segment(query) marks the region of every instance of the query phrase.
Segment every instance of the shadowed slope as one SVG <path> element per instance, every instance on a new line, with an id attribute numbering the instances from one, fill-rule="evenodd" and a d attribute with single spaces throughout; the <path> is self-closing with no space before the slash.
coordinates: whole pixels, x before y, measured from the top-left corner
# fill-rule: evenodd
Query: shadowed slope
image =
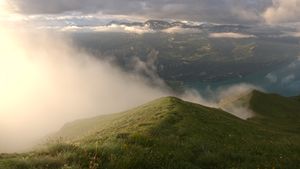
<path id="1" fill-rule="evenodd" d="M 283 130 L 289 132 L 296 132 L 298 135 L 300 132 L 300 102 L 296 99 L 285 97 L 275 94 L 268 94 L 257 91 L 253 91 L 252 96 L 250 102 L 250 108 L 258 115 L 251 120 L 262 125 L 268 126 L 270 128 L 274 130 Z"/>
<path id="2" fill-rule="evenodd" d="M 300 102 L 300 96 L 293 96 L 295 97 L 291 97 L 291 98 Z"/>

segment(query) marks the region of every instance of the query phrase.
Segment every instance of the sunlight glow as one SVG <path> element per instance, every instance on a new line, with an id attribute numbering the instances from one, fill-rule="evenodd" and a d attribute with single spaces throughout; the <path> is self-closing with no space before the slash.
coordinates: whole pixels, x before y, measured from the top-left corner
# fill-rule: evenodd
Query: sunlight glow
<path id="1" fill-rule="evenodd" d="M 0 15 L 4 15 L 4 14 L 8 13 L 7 5 L 7 1 L 5 0 L 0 0 Z"/>
<path id="2" fill-rule="evenodd" d="M 0 102 L 0 111 L 2 119 L 5 119 L 4 116 L 7 117 L 14 118 L 16 112 L 9 111 L 16 106 L 20 106 L 25 99 L 37 89 L 37 86 L 42 78 L 41 73 L 41 68 L 34 64 L 34 62 L 31 62 L 27 53 L 28 53 L 22 46 L 22 41 L 18 40 L 10 31 L 4 28 L 0 28 L 0 76 L 0 91 L 1 95 Z"/>
<path id="3" fill-rule="evenodd" d="M 26 20 L 26 16 L 25 16 L 21 14 L 16 12 L 17 10 L 18 9 L 7 0 L 0 0 L 0 22 L 7 21 L 11 21 L 13 25 L 13 22 L 17 21 L 21 21 Z M 0 24 L 4 24 L 2 23 L 0 23 Z"/>

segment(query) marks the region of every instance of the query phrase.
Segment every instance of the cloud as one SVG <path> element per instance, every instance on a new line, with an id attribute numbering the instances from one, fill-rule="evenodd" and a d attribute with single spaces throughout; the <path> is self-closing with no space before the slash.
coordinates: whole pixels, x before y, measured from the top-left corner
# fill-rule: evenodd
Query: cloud
<path id="1" fill-rule="evenodd" d="M 288 68 L 292 69 L 297 67 L 297 64 L 293 62 L 294 63 L 290 63 L 288 66 Z"/>
<path id="2" fill-rule="evenodd" d="M 25 14 L 59 14 L 68 12 L 89 13 L 97 13 L 113 15 L 142 16 L 146 18 L 156 18 L 161 19 L 165 18 L 198 21 L 204 21 L 228 23 L 255 23 L 260 21 L 261 17 L 260 14 L 273 2 L 270 0 L 253 0 L 249 1 L 231 0 L 157 0 L 145 0 L 141 1 L 137 0 L 86 0 L 83 4 L 81 0 L 50 0 L 52 1 L 44 0 L 10 0 L 10 3 L 16 8 L 18 12 Z"/>
<path id="3" fill-rule="evenodd" d="M 289 36 L 300 38 L 300 32 L 291 32 L 287 33 L 288 37 Z"/>
<path id="4" fill-rule="evenodd" d="M 199 103 L 204 103 L 204 101 L 198 93 L 192 90 L 188 90 L 181 95 L 171 92 L 161 79 L 151 71 L 155 71 L 154 62 L 157 52 L 154 51 L 149 54 L 149 60 L 145 62 L 138 60 L 134 63 L 136 66 L 136 73 L 128 73 L 123 71 L 109 62 L 104 60 L 100 60 L 87 54 L 82 50 L 73 45 L 70 39 L 60 34 L 49 32 L 39 31 L 27 25 L 15 25 L 11 26 L 2 21 L 0 29 L 0 100 L 0 152 L 9 152 L 23 150 L 33 144 L 34 141 L 58 129 L 66 122 L 81 118 L 85 118 L 102 114 L 114 113 L 126 110 L 163 96 L 173 95 L 181 98 Z M 151 76 L 151 82 L 140 74 L 144 72 Z M 12 29 L 17 26 L 21 29 Z"/>
<path id="5" fill-rule="evenodd" d="M 231 38 L 235 39 L 250 38 L 254 38 L 257 36 L 246 34 L 237 33 L 231 32 L 224 32 L 220 33 L 210 33 L 209 37 L 214 38 Z"/>
<path id="6" fill-rule="evenodd" d="M 150 27 L 144 26 L 134 26 L 118 25 L 113 24 L 109 26 L 101 26 L 92 28 L 93 31 L 108 32 L 121 32 L 134 33 L 141 34 L 146 33 L 150 33 L 154 31 L 149 28 Z"/>
<path id="7" fill-rule="evenodd" d="M 191 28 L 184 28 L 176 26 L 174 27 L 173 27 L 163 30 L 162 32 L 174 34 L 175 33 L 199 33 L 203 32 L 199 29 Z"/>
<path id="8" fill-rule="evenodd" d="M 122 111 L 139 105 L 162 96 L 171 95 L 163 86 L 156 87 L 149 85 L 145 79 L 138 75 L 125 73 L 105 61 L 99 61 L 88 55 L 84 52 L 74 47 L 68 40 L 59 35 L 36 32 L 32 30 L 22 29 L 17 31 L 10 28 L 6 28 L 2 26 L 0 29 L 1 40 L 0 53 L 0 118 L 1 129 L 8 135 L 0 134 L 0 151 L 9 151 L 18 150 L 38 138 L 57 129 L 66 122 L 71 120 L 103 114 Z"/>
<path id="9" fill-rule="evenodd" d="M 98 115 L 123 111 L 137 106 L 160 97 L 172 95 L 180 98 L 209 106 L 217 107 L 217 103 L 204 100 L 196 90 L 188 89 L 182 94 L 173 93 L 156 74 L 151 71 L 155 71 L 154 63 L 157 51 L 151 52 L 146 63 L 138 59 L 132 64 L 136 64 L 136 73 L 127 73 L 105 60 L 99 60 L 79 49 L 66 37 L 52 32 L 41 32 L 24 25 L 19 25 L 20 29 L 16 30 L 2 22 L 2 26 L 0 30 L 1 41 L 0 52 L 0 129 L 1 133 L 0 138 L 0 152 L 11 152 L 24 150 L 34 144 L 36 140 L 60 128 L 65 123 L 77 119 L 90 117 Z M 140 73 L 147 73 L 156 83 L 151 83 Z"/>
<path id="10" fill-rule="evenodd" d="M 141 34 L 148 33 L 153 33 L 160 32 L 173 34 L 196 33 L 200 33 L 203 31 L 197 28 L 185 28 L 178 26 L 176 26 L 169 28 L 161 30 L 154 30 L 149 27 L 149 25 L 139 26 L 128 26 L 124 24 L 109 24 L 111 25 L 91 26 L 87 26 L 67 25 L 56 26 L 58 25 L 39 26 L 38 28 L 43 29 L 51 29 L 64 32 L 116 32 Z"/>
<path id="11" fill-rule="evenodd" d="M 300 22 L 300 0 L 273 0 L 273 5 L 266 10 L 263 14 L 263 16 L 267 23 L 277 23 L 296 22 Z"/>
<path id="12" fill-rule="evenodd" d="M 294 74 L 291 74 L 287 76 L 282 79 L 281 82 L 283 84 L 287 84 L 293 81 L 296 77 Z"/>
<path id="13" fill-rule="evenodd" d="M 247 119 L 251 118 L 255 116 L 255 112 L 252 111 L 249 107 L 249 103 L 252 96 L 251 93 L 254 89 L 262 90 L 255 86 L 248 84 L 237 84 L 239 85 L 235 85 L 228 87 L 219 89 L 218 94 L 218 103 L 219 107 L 228 112 L 242 119 Z"/>
<path id="14" fill-rule="evenodd" d="M 141 1 L 137 0 L 86 0 L 84 4 L 79 0 L 53 0 L 49 1 L 45 0 L 3 0 L 9 2 L 9 9 L 21 14 L 30 15 L 60 15 L 73 14 L 93 16 L 94 15 L 107 15 L 112 16 L 137 18 L 146 20 L 147 19 L 172 19 L 198 21 L 204 21 L 222 23 L 243 23 L 245 24 L 260 23 L 266 22 L 271 24 L 275 23 L 300 22 L 300 0 L 249 0 L 245 1 L 235 0 L 174 0 L 145 0 Z"/>
<path id="15" fill-rule="evenodd" d="M 79 32 L 77 31 L 86 32 L 118 32 L 131 33 L 142 34 L 147 33 L 151 33 L 155 32 L 148 27 L 146 26 L 131 26 L 121 25 L 111 24 L 113 25 L 105 26 L 86 26 L 82 27 L 76 26 L 65 26 L 57 29 L 60 31 Z M 49 27 L 50 29 L 54 27 Z M 55 26 L 54 29 L 56 29 Z"/>
<path id="16" fill-rule="evenodd" d="M 278 81 L 278 77 L 275 75 L 271 73 L 270 73 L 266 75 L 266 78 L 272 83 L 276 83 Z"/>

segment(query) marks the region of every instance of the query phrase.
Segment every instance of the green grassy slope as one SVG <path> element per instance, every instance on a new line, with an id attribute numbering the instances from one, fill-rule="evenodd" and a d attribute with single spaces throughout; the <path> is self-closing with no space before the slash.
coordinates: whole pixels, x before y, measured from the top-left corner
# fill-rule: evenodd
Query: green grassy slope
<path id="1" fill-rule="evenodd" d="M 293 132 L 299 134 L 300 132 L 300 103 L 297 99 L 293 98 L 284 97 L 276 94 L 267 94 L 257 91 L 253 91 L 252 96 L 250 102 L 250 108 L 258 115 L 251 120 L 258 123 L 258 124 L 266 126 L 273 130 L 282 130 L 288 132 Z"/>
<path id="2" fill-rule="evenodd" d="M 300 102 L 300 96 L 296 96 L 294 97 L 291 98 L 294 99 Z"/>
<path id="3" fill-rule="evenodd" d="M 98 168 L 117 169 L 186 169 L 255 168 L 300 168 L 300 138 L 299 134 L 281 130 L 272 130 L 268 125 L 260 124 L 256 121 L 244 121 L 221 110 L 202 106 L 171 97 L 163 98 L 129 111 L 118 114 L 77 121 L 66 125 L 61 131 L 57 133 L 56 137 L 66 137 L 63 141 L 50 144 L 47 148 L 30 153 L 18 155 L 0 155 L 0 168 L 44 169 L 73 168 L 83 169 L 85 168 L 94 169 Z M 257 106 L 257 110 L 264 112 L 264 109 Z M 77 134 L 84 135 L 84 137 L 76 137 Z M 288 112 L 288 117 L 294 113 Z M 270 112 L 261 115 L 267 116 Z"/>

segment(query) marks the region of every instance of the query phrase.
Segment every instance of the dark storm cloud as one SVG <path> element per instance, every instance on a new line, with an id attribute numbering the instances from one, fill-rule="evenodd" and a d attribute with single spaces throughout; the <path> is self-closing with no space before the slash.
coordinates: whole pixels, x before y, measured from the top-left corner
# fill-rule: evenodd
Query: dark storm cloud
<path id="1" fill-rule="evenodd" d="M 181 19 L 199 21 L 221 22 L 232 23 L 239 23 L 243 22 L 247 23 L 252 22 L 257 22 L 261 20 L 261 13 L 272 4 L 272 0 L 84 0 L 86 1 L 78 0 L 11 0 L 12 4 L 15 5 L 19 12 L 29 14 L 57 14 L 67 12 L 98 13 L 99 12 L 104 14 L 117 15 L 136 15 L 151 18 L 162 18 Z"/>

